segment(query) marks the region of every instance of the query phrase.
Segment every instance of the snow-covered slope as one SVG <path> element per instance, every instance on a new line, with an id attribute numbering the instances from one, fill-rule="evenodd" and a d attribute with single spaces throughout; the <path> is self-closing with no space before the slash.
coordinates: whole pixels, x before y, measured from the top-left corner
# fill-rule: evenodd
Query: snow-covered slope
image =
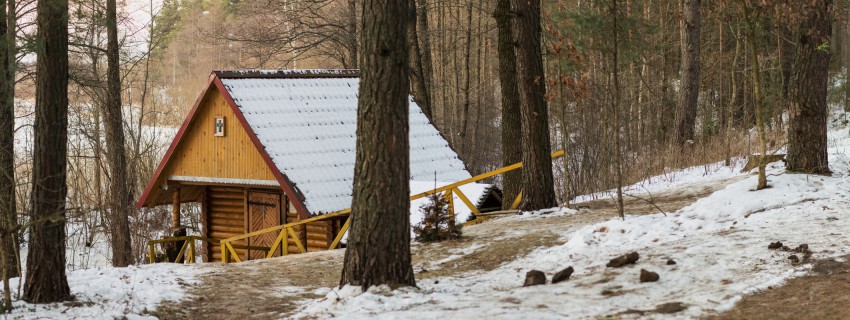
<path id="1" fill-rule="evenodd" d="M 651 314 L 655 318 L 695 318 L 731 308 L 743 296 L 781 283 L 786 279 L 804 274 L 812 266 L 805 262 L 796 264 L 789 261 L 790 252 L 768 249 L 768 243 L 779 241 L 792 248 L 805 243 L 814 253 L 812 260 L 850 254 L 850 144 L 847 127 L 834 124 L 829 131 L 831 177 L 786 173 L 781 163 L 769 165 L 768 171 L 771 188 L 755 192 L 757 177 L 751 173 L 739 173 L 730 169 L 705 171 L 700 167 L 682 171 L 681 177 L 691 182 L 710 182 L 740 175 L 744 178 L 672 214 L 628 215 L 624 221 L 617 219 L 586 225 L 564 225 L 559 232 L 563 244 L 539 249 L 490 271 L 476 271 L 419 282 L 419 289 L 389 290 L 385 287 L 373 288 L 363 294 L 358 288 L 346 287 L 330 292 L 327 297 L 305 304 L 298 317 L 362 319 L 425 319 L 448 318 L 477 319 L 552 319 L 575 318 L 583 319 L 620 314 L 628 310 L 652 310 L 662 304 L 676 302 L 684 304 L 685 310 L 672 314 Z M 557 272 L 569 266 L 575 267 L 575 272 L 568 282 L 522 288 L 526 272 L 533 269 L 544 271 L 549 279 Z M 639 252 L 640 258 L 636 265 L 617 269 L 605 267 L 609 259 L 633 251 Z M 655 176 L 654 181 L 631 189 L 664 190 L 656 184 L 676 185 L 676 180 Z M 641 268 L 660 273 L 660 282 L 639 283 L 639 275 Z M 529 219 L 528 215 L 505 219 Z M 676 265 L 667 265 L 668 259 L 676 260 Z M 795 253 L 801 260 L 804 254 Z"/>
<path id="2" fill-rule="evenodd" d="M 15 319 L 157 319 L 149 313 L 154 311 L 159 304 L 165 301 L 176 301 L 184 298 L 185 294 L 184 286 L 197 284 L 196 277 L 206 271 L 200 267 L 172 264 L 157 264 L 137 267 L 117 268 L 107 267 L 69 271 L 67 275 L 71 291 L 75 298 L 69 302 L 48 304 L 29 304 L 19 300 L 13 301 L 14 309 L 9 318 Z M 20 278 L 13 278 L 11 282 L 14 300 Z"/>

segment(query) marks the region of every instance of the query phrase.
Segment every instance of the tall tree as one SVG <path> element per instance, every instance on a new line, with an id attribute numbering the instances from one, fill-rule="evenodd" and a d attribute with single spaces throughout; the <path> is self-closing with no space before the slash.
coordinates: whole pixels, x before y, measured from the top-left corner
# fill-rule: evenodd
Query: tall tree
<path id="1" fill-rule="evenodd" d="M 359 91 L 357 130 L 357 145 L 351 217 L 352 221 L 340 284 L 360 285 L 364 290 L 372 285 L 415 286 L 410 253 L 409 184 L 409 117 L 408 100 L 409 80 L 407 72 L 407 44 L 405 33 L 408 14 L 408 1 L 390 0 L 364 0 L 361 27 L 361 80 Z"/>
<path id="2" fill-rule="evenodd" d="M 625 219 L 623 196 L 623 181 L 622 166 L 623 153 L 621 131 L 622 126 L 621 119 L 622 110 L 621 106 L 620 67 L 619 69 L 620 41 L 619 33 L 620 29 L 619 17 L 620 15 L 619 5 L 619 0 L 613 0 L 609 8 L 611 17 L 612 27 L 612 43 L 611 48 L 612 53 L 611 66 L 612 72 L 613 96 L 611 100 L 613 117 L 613 136 L 615 148 L 614 153 L 614 161 L 616 173 L 617 197 L 617 203 L 618 213 L 621 219 Z"/>
<path id="3" fill-rule="evenodd" d="M 519 93 L 521 107 L 523 158 L 523 199 L 521 207 L 524 210 L 536 210 L 553 207 L 557 205 L 554 189 L 552 167 L 550 155 L 551 150 L 549 133 L 548 110 L 546 96 L 546 83 L 543 65 L 541 41 L 541 5 L 540 0 L 511 0 L 512 8 L 515 14 L 515 36 L 517 47 L 517 73 L 519 77 Z"/>
<path id="4" fill-rule="evenodd" d="M 765 109 L 762 91 L 761 68 L 756 37 L 756 24 L 760 17 L 761 9 L 757 4 L 745 1 L 743 4 L 744 21 L 747 26 L 745 34 L 749 47 L 749 54 L 752 65 L 752 74 L 753 98 L 756 127 L 758 135 L 758 142 L 760 154 L 759 158 L 757 191 L 767 188 L 766 169 L 766 158 L 767 148 L 765 126 Z"/>
<path id="5" fill-rule="evenodd" d="M 127 179 L 127 167 L 121 96 L 121 89 L 116 0 L 106 0 L 107 58 L 107 86 L 106 103 L 104 107 L 107 153 L 110 171 L 110 210 L 111 243 L 113 257 L 112 264 L 117 267 L 125 267 L 134 263 L 129 226 L 129 212 L 131 208 L 131 196 Z"/>
<path id="6" fill-rule="evenodd" d="M 357 23 L 357 0 L 348 0 L 347 3 L 348 11 L 345 15 L 347 28 L 344 30 L 348 34 L 344 37 L 348 44 L 345 48 L 348 53 L 348 64 L 344 66 L 351 68 L 357 68 L 359 63 L 359 50 L 357 32 L 358 34 Z"/>
<path id="7" fill-rule="evenodd" d="M 697 113 L 697 108 L 699 92 L 700 68 L 700 30 L 701 26 L 700 7 L 701 0 L 685 0 L 682 20 L 683 20 L 684 29 L 682 33 L 682 63 L 681 67 L 682 85 L 678 101 L 678 105 L 676 135 L 676 142 L 680 145 L 694 140 L 695 121 Z"/>
<path id="8" fill-rule="evenodd" d="M 65 221 L 67 137 L 68 123 L 68 0 L 39 0 L 37 6 L 37 25 L 38 33 L 35 44 L 37 56 L 36 77 L 36 104 L 34 129 L 35 143 L 33 155 L 32 183 L 30 212 L 32 224 L 30 230 L 24 300 L 33 303 L 46 303 L 66 300 L 71 297 L 65 271 L 65 252 L 66 244 Z"/>
<path id="9" fill-rule="evenodd" d="M 433 117 L 434 109 L 434 94 L 432 80 L 433 82 L 433 63 L 431 49 L 431 37 L 428 16 L 428 0 L 416 0 L 417 7 L 416 12 L 416 20 L 419 43 L 419 47 L 421 56 L 422 70 L 422 77 L 424 81 L 429 102 L 429 106 Z"/>
<path id="10" fill-rule="evenodd" d="M 0 0 L 0 243 L 0 250 L 2 250 L 3 267 L 6 271 L 5 278 L 19 277 L 17 268 L 18 264 L 16 239 L 9 231 L 16 228 L 17 220 L 15 194 L 14 141 L 14 67 L 15 61 L 14 24 L 11 29 L 7 29 L 7 21 L 14 21 L 14 17 L 9 20 L 5 12 L 10 11 L 12 16 L 15 13 L 7 8 L 14 8 L 13 0 L 8 1 L 8 7 L 6 0 Z"/>
<path id="11" fill-rule="evenodd" d="M 827 119 L 828 112 L 827 97 L 829 75 L 830 51 L 824 46 L 829 44 L 832 31 L 831 18 L 832 0 L 813 0 L 802 6 L 802 17 L 797 36 L 797 50 L 792 69 L 792 82 L 789 94 L 788 158 L 787 167 L 789 171 L 823 174 L 830 173 L 828 164 Z"/>
<path id="12" fill-rule="evenodd" d="M 499 79 L 501 91 L 501 111 L 502 165 L 507 166 L 522 161 L 522 125 L 517 75 L 515 46 L 512 33 L 513 27 L 510 4 L 510 0 L 498 0 L 493 15 L 496 21 L 498 37 L 497 45 L 499 64 Z M 516 170 L 505 173 L 503 184 L 503 208 L 507 210 L 521 190 L 522 184 L 522 170 Z"/>
<path id="13" fill-rule="evenodd" d="M 408 50 L 408 60 L 409 74 L 411 86 L 411 92 L 416 102 L 421 108 L 428 118 L 433 120 L 430 98 L 426 81 L 426 76 L 424 66 L 425 65 L 424 58 L 420 49 L 420 43 L 417 30 L 417 25 L 415 22 L 417 18 L 417 11 L 416 0 L 408 0 L 407 32 Z"/>

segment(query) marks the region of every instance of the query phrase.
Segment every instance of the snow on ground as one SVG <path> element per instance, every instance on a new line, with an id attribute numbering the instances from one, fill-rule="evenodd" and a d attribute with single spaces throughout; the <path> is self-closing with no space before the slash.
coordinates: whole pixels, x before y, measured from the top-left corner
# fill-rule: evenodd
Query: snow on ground
<path id="1" fill-rule="evenodd" d="M 371 288 L 366 294 L 353 287 L 332 290 L 323 298 L 305 304 L 296 317 L 363 319 L 427 319 L 446 318 L 482 319 L 531 318 L 537 319 L 590 318 L 617 314 L 629 310 L 651 310 L 664 303 L 683 302 L 688 309 L 672 315 L 650 314 L 652 318 L 693 318 L 729 309 L 744 295 L 782 284 L 785 279 L 802 275 L 810 268 L 811 264 L 792 264 L 788 259 L 791 253 L 767 249 L 769 242 L 780 241 L 792 248 L 805 243 L 814 251 L 813 260 L 850 254 L 850 160 L 850 141 L 846 127 L 834 125 L 830 131 L 830 167 L 833 173 L 832 177 L 786 173 L 781 162 L 768 166 L 769 189 L 754 191 L 758 176 L 738 173 L 739 168 L 706 171 L 704 166 L 680 171 L 679 179 L 658 178 L 629 190 L 660 190 L 688 183 L 714 181 L 742 175 L 746 177 L 668 216 L 660 214 L 628 215 L 624 221 L 617 219 L 589 225 L 564 225 L 560 234 L 563 244 L 539 249 L 490 271 L 476 271 L 418 282 L 419 289 L 409 288 L 392 291 L 385 287 Z M 544 271 L 548 277 L 570 265 L 576 270 L 569 282 L 522 288 L 526 272 L 533 269 Z M 638 264 L 618 269 L 604 267 L 609 259 L 633 251 L 640 252 Z M 654 283 L 639 283 L 639 269 L 659 272 L 661 281 Z M 505 219 L 530 219 L 531 215 L 509 217 Z M 565 210 L 562 214 L 593 214 Z M 670 257 L 676 261 L 675 265 L 665 264 Z"/>
<path id="2" fill-rule="evenodd" d="M 682 169 L 674 169 L 668 170 L 663 174 L 656 176 L 649 177 L 635 184 L 622 188 L 625 194 L 649 194 L 702 182 L 723 180 L 741 175 L 740 171 L 746 163 L 746 159 L 742 157 L 736 157 L 731 159 L 732 166 L 725 166 L 723 161 Z M 616 189 L 606 191 L 587 195 L 577 196 L 571 203 L 579 203 L 604 198 L 611 198 L 616 197 Z"/>
<path id="3" fill-rule="evenodd" d="M 155 264 L 122 268 L 106 267 L 69 271 L 67 275 L 71 292 L 75 299 L 63 303 L 41 304 L 29 304 L 16 298 L 20 278 L 15 278 L 10 281 L 13 292 L 13 313 L 6 318 L 15 319 L 120 319 L 124 317 L 128 319 L 155 319 L 149 312 L 155 310 L 157 305 L 164 301 L 175 301 L 185 298 L 184 285 L 194 285 L 200 283 L 195 279 L 205 271 L 197 266 L 172 264 Z"/>

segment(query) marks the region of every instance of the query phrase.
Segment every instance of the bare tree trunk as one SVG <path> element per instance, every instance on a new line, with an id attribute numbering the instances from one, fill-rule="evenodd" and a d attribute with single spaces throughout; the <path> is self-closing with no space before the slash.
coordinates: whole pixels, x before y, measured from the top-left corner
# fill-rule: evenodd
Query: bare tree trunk
<path id="1" fill-rule="evenodd" d="M 497 47 L 499 60 L 499 79 L 501 91 L 501 113 L 502 165 L 507 166 L 522 161 L 522 126 L 516 63 L 515 45 L 512 33 L 513 27 L 510 4 L 510 0 L 498 0 L 493 15 L 497 23 L 498 37 Z M 503 189 L 503 208 L 508 209 L 521 190 L 523 170 L 514 170 L 504 174 Z"/>
<path id="2" fill-rule="evenodd" d="M 359 64 L 359 50 L 357 32 L 357 8 L 356 4 L 357 0 L 348 0 L 347 4 L 349 12 L 347 23 L 349 35 L 348 36 L 348 45 L 347 43 L 349 65 L 345 66 L 347 68 L 358 68 Z"/>
<path id="3" fill-rule="evenodd" d="M 31 200 L 31 221 L 35 222 L 30 229 L 29 245 L 24 300 L 31 303 L 46 303 L 66 300 L 71 297 L 65 271 L 65 257 L 66 239 L 65 228 L 66 168 L 68 117 L 68 0 L 40 0 L 37 5 L 37 21 L 38 33 L 37 38 L 36 109 L 34 129 L 35 141 L 33 156 L 33 168 Z"/>
<path id="4" fill-rule="evenodd" d="M 676 135 L 676 142 L 681 145 L 694 140 L 695 121 L 696 117 L 699 92 L 700 60 L 700 28 L 701 24 L 700 9 L 700 0 L 685 0 L 685 5 L 683 17 L 684 26 L 682 46 L 682 89 L 679 96 L 678 105 Z"/>
<path id="5" fill-rule="evenodd" d="M 614 0 L 611 10 L 613 25 L 613 42 L 612 65 L 613 73 L 614 95 L 612 102 L 612 109 L 614 116 L 614 127 L 613 134 L 615 142 L 615 157 L 617 192 L 617 203 L 618 213 L 621 219 L 624 219 L 623 186 L 621 137 L 620 132 L 621 125 L 620 114 L 621 112 L 620 107 L 621 93 L 619 81 L 619 41 L 618 37 L 619 31 L 618 15 L 619 17 L 618 6 L 618 0 Z"/>
<path id="6" fill-rule="evenodd" d="M 0 233 L 0 249 L 2 253 L 0 259 L 4 260 L 3 268 L 6 272 L 4 279 L 19 277 L 17 269 L 13 267 L 18 265 L 16 240 L 14 235 L 8 232 L 17 226 L 17 210 L 15 198 L 15 192 L 16 188 L 14 158 L 15 154 L 14 145 L 14 68 L 15 59 L 12 47 L 17 44 L 8 41 L 14 38 L 14 29 L 7 29 L 7 17 L 5 13 L 7 9 L 7 0 L 0 0 Z M 9 0 L 10 4 L 14 0 Z"/>
<path id="7" fill-rule="evenodd" d="M 789 93 L 789 89 L 792 81 L 791 79 L 792 65 L 794 54 L 794 45 L 791 41 L 793 34 L 790 26 L 786 24 L 779 25 L 779 32 L 777 36 L 779 39 L 778 48 L 780 51 L 779 55 L 781 76 L 781 92 L 783 101 L 787 100 Z"/>
<path id="8" fill-rule="evenodd" d="M 739 63 L 739 59 L 741 54 L 741 39 L 740 28 L 737 26 L 734 34 L 735 40 L 735 51 L 731 67 L 730 76 L 731 80 L 730 82 L 731 92 L 729 98 L 730 101 L 727 108 L 727 117 L 725 130 L 726 134 L 726 139 L 725 143 L 726 147 L 726 159 L 725 166 L 731 166 L 731 141 L 733 125 L 735 124 L 734 118 L 736 102 L 738 102 L 739 93 L 738 78 L 739 69 L 737 67 Z"/>
<path id="9" fill-rule="evenodd" d="M 424 63 L 421 53 L 417 31 L 417 23 L 407 23 L 408 62 L 409 74 L 411 86 L 411 92 L 416 102 L 420 107 L 425 115 L 433 122 L 433 118 L 430 99 L 425 78 L 425 72 L 423 67 Z M 416 0 L 408 0 L 408 12 L 407 21 L 416 21 L 417 15 Z"/>
<path id="10" fill-rule="evenodd" d="M 472 38 L 472 13 L 473 11 L 472 0 L 467 0 L 468 4 L 467 9 L 467 24 L 465 62 L 464 60 L 465 68 L 465 74 L 464 97 L 463 108 L 461 114 L 461 126 L 459 134 L 463 144 L 465 151 L 469 149 L 465 139 L 469 120 L 469 110 L 471 102 L 471 66 Z"/>
<path id="11" fill-rule="evenodd" d="M 407 72 L 407 45 L 405 37 L 407 19 L 407 1 L 384 0 L 365 0 L 363 14 L 361 28 L 362 68 L 358 107 L 357 147 L 352 204 L 352 221 L 340 284 L 358 285 L 364 289 L 374 285 L 405 286 L 415 286 L 410 253 L 409 178 L 409 125 L 408 98 L 409 82 Z"/>
<path id="12" fill-rule="evenodd" d="M 523 150 L 523 201 L 521 206 L 523 210 L 538 210 L 553 207 L 557 205 L 554 189 L 552 167 L 550 153 L 551 148 L 550 143 L 548 112 L 546 97 L 546 83 L 543 66 L 541 43 L 541 5 L 540 0 L 512 0 L 511 4 L 516 16 L 515 25 L 517 45 L 517 67 L 519 78 L 519 89 L 521 105 L 522 134 Z"/>
<path id="13" fill-rule="evenodd" d="M 111 176 L 110 191 L 110 214 L 111 240 L 113 259 L 112 264 L 116 267 L 125 267 L 134 263 L 129 226 L 129 212 L 131 208 L 131 200 L 127 180 L 127 167 L 121 96 L 121 89 L 116 0 L 106 0 L 107 53 L 107 85 L 106 104 L 104 110 L 105 117 L 106 141 L 108 150 L 107 154 Z"/>
<path id="14" fill-rule="evenodd" d="M 819 47 L 829 42 L 832 30 L 831 22 L 832 0 L 816 0 L 810 9 L 803 13 L 804 19 L 799 30 L 797 52 L 793 66 L 793 79 L 789 94 L 788 160 L 787 165 L 788 171 L 822 174 L 830 173 L 828 158 L 827 125 L 828 107 L 826 99 L 829 80 L 829 72 L 830 53 L 828 49 Z"/>
<path id="15" fill-rule="evenodd" d="M 426 85 L 426 91 L 429 97 L 429 101 L 433 102 L 434 100 L 433 83 L 432 83 L 434 75 L 431 48 L 431 36 L 428 17 L 428 0 L 416 0 L 417 6 L 417 14 L 416 21 L 418 33 L 418 37 L 420 41 L 419 45 L 421 53 L 422 59 L 423 78 Z M 432 110 L 435 107 L 431 106 Z"/>
<path id="16" fill-rule="evenodd" d="M 752 66 L 753 88 L 753 95 L 755 119 L 759 142 L 759 146 L 760 154 L 758 170 L 758 179 L 757 190 L 767 188 L 767 183 L 765 169 L 765 158 L 767 151 L 764 120 L 764 109 L 761 91 L 761 70 L 758 55 L 758 50 L 755 37 L 755 25 L 752 10 L 745 5 L 745 18 L 747 26 L 746 36 L 750 49 L 750 55 Z"/>

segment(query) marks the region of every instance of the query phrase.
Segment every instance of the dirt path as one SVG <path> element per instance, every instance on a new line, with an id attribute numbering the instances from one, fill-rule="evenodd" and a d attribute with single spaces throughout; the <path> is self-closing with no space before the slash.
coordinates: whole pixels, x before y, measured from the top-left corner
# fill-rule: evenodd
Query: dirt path
<path id="1" fill-rule="evenodd" d="M 181 301 L 162 304 L 154 314 L 162 319 L 256 319 L 281 318 L 292 314 L 300 302 L 325 296 L 328 288 L 337 285 L 342 264 L 344 250 L 295 255 L 280 258 L 225 265 L 214 263 L 198 266 L 208 272 L 200 277 L 202 284 L 188 288 L 191 298 Z M 414 268 L 418 280 L 455 275 L 472 271 L 487 271 L 525 255 L 537 248 L 563 244 L 557 232 L 567 227 L 576 227 L 608 220 L 617 216 L 617 211 L 611 199 L 588 201 L 579 205 L 582 209 L 580 214 L 565 216 L 542 216 L 531 219 L 510 219 L 498 218 L 464 228 L 464 236 L 461 240 L 430 244 L 413 244 L 412 249 Z M 641 214 L 658 212 L 656 206 L 667 212 L 673 212 L 739 179 L 732 179 L 678 188 L 670 192 L 652 195 L 653 203 L 635 198 L 626 198 L 624 202 L 627 212 Z"/>
<path id="2" fill-rule="evenodd" d="M 850 313 L 850 262 L 846 262 L 849 256 L 844 258 L 841 262 L 831 259 L 816 262 L 810 275 L 789 280 L 783 286 L 767 290 L 763 292 L 745 297 L 730 311 L 708 318 L 712 320 L 722 319 L 737 320 L 812 319 L 810 320 L 846 319 Z"/>

